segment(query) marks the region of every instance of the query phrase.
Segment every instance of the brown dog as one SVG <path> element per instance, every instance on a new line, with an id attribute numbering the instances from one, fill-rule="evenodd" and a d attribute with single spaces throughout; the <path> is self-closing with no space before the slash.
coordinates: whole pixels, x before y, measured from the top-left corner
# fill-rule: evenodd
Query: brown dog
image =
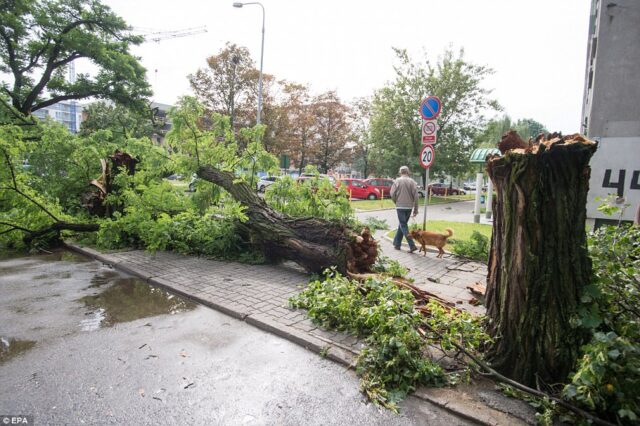
<path id="1" fill-rule="evenodd" d="M 410 231 L 410 234 L 413 239 L 421 244 L 420 251 L 424 251 L 424 256 L 426 256 L 426 245 L 434 246 L 439 249 L 439 254 L 435 257 L 442 258 L 444 252 L 443 247 L 447 244 L 447 239 L 453 235 L 453 229 L 447 228 L 446 230 L 448 234 L 442 234 L 434 232 L 418 230 L 414 230 Z"/>

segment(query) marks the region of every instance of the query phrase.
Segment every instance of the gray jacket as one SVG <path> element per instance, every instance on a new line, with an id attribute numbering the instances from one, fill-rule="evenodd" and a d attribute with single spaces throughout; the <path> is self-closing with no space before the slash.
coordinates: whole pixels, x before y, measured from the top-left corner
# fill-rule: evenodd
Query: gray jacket
<path id="1" fill-rule="evenodd" d="M 409 177 L 405 176 L 402 176 L 395 180 L 390 191 L 391 197 L 395 204 L 397 209 L 413 209 L 415 215 L 418 213 L 418 203 L 419 197 L 417 185 L 415 181 Z"/>

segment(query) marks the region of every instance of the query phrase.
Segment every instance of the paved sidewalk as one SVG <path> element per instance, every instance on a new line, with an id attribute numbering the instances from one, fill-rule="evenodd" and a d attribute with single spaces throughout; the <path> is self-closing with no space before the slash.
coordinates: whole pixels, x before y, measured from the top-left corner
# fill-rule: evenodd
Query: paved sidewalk
<path id="1" fill-rule="evenodd" d="M 303 311 L 293 310 L 288 307 L 288 299 L 302 290 L 309 280 L 309 276 L 295 269 L 271 265 L 251 265 L 218 261 L 166 252 L 151 253 L 137 250 L 105 254 L 69 243 L 69 248 L 138 277 L 153 285 L 159 286 L 213 308 L 269 332 L 273 333 L 347 366 L 352 366 L 363 343 L 354 336 L 320 329 L 309 320 Z M 521 401 L 512 401 L 494 390 L 491 382 L 486 381 L 472 386 L 439 389 L 433 388 L 416 390 L 415 395 L 463 417 L 484 425 L 523 424 L 530 422 L 532 414 Z M 419 285 L 450 300 L 455 300 L 461 292 L 460 288 L 470 280 L 483 276 L 479 264 L 458 261 L 453 258 L 445 259 L 434 259 L 434 253 L 428 253 L 426 257 L 396 251 L 382 239 L 381 244 L 385 255 L 401 260 L 411 268 L 411 274 Z M 438 287 L 429 278 L 439 280 L 442 288 Z M 470 272 L 460 270 L 477 268 Z"/>
<path id="2" fill-rule="evenodd" d="M 450 254 L 446 254 L 440 259 L 436 257 L 437 250 L 427 246 L 427 255 L 417 252 L 410 255 L 408 245 L 404 241 L 401 251 L 395 250 L 391 241 L 383 236 L 389 231 L 384 230 L 376 232 L 375 236 L 380 243 L 379 245 L 382 251 L 382 255 L 398 261 L 409 270 L 408 277 L 414 279 L 417 286 L 422 289 L 438 295 L 444 299 L 456 304 L 463 309 L 478 314 L 485 314 L 485 308 L 481 305 L 474 306 L 468 302 L 474 297 L 466 287 L 478 282 L 486 286 L 487 266 L 483 263 L 461 259 Z"/>

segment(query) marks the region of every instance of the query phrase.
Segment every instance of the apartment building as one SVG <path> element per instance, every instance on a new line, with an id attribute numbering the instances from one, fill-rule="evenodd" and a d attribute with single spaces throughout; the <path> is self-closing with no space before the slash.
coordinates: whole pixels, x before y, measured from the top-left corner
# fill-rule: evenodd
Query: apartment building
<path id="1" fill-rule="evenodd" d="M 582 116 L 582 131 L 591 139 L 599 141 L 599 147 L 591 162 L 592 169 L 587 209 L 587 215 L 592 226 L 605 223 L 609 218 L 597 210 L 599 203 L 595 197 L 615 196 L 620 205 L 629 204 L 623 215 L 624 220 L 633 220 L 640 205 L 640 0 L 592 0 L 587 56 Z"/>

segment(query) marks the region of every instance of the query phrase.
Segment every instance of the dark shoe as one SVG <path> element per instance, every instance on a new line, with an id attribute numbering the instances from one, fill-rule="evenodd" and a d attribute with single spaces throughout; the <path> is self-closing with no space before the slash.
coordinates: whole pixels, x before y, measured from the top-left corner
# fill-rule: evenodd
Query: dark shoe
<path id="1" fill-rule="evenodd" d="M 416 247 L 412 247 L 414 248 L 410 248 L 409 253 L 411 254 L 418 250 L 418 248 Z"/>
<path id="2" fill-rule="evenodd" d="M 401 247 L 399 246 L 394 246 L 394 249 L 397 250 L 401 250 Z"/>

